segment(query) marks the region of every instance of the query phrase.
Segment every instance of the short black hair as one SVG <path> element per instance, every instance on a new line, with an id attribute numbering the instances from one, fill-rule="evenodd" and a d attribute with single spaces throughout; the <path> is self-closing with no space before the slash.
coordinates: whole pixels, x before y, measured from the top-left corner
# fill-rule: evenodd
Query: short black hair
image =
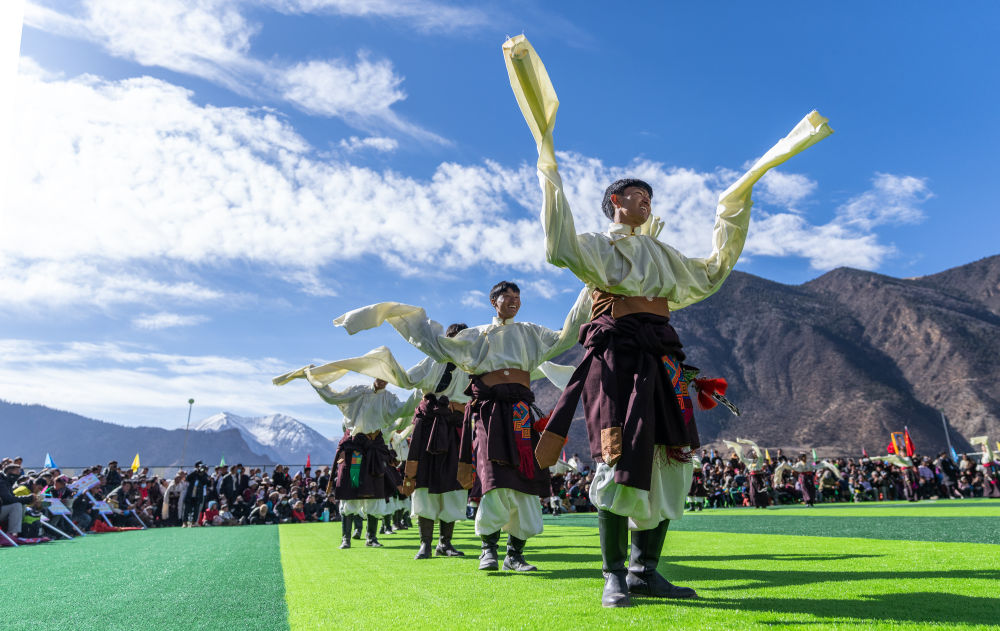
<path id="1" fill-rule="evenodd" d="M 614 207 L 611 201 L 611 196 L 621 194 L 627 187 L 638 187 L 644 189 L 652 199 L 653 193 L 652 187 L 646 182 L 642 180 L 634 178 L 624 178 L 614 182 L 606 189 L 602 203 L 602 210 L 609 220 L 614 218 Z"/>
<path id="2" fill-rule="evenodd" d="M 449 325 L 446 331 L 446 337 L 452 338 L 453 337 L 463 330 L 467 329 L 468 325 L 464 323 L 454 323 Z"/>
<path id="3" fill-rule="evenodd" d="M 509 281 L 502 281 L 493 286 L 489 295 L 491 305 L 494 304 L 496 300 L 500 295 L 509 290 L 519 294 L 521 289 L 514 283 Z"/>

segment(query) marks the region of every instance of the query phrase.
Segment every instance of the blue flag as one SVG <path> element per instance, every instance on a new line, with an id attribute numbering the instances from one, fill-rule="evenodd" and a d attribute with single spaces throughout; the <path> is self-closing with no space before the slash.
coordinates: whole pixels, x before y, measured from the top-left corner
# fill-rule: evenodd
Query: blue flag
<path id="1" fill-rule="evenodd" d="M 950 446 L 950 450 L 952 459 L 956 464 L 960 461 L 957 454 L 953 446 Z"/>
<path id="2" fill-rule="evenodd" d="M 46 453 L 45 461 L 43 466 L 46 468 L 53 469 L 58 468 L 52 459 L 49 453 Z"/>

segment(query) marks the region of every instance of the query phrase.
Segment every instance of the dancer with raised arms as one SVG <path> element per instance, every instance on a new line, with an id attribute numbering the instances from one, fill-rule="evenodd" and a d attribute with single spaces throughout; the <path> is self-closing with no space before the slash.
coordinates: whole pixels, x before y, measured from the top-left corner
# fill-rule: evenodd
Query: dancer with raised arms
<path id="1" fill-rule="evenodd" d="M 377 538 L 378 521 L 389 511 L 387 500 L 389 493 L 385 477 L 394 475 L 391 465 L 392 457 L 384 435 L 396 426 L 398 419 L 410 417 L 420 400 L 420 392 L 414 392 L 404 403 L 386 389 L 387 381 L 377 378 L 371 386 L 357 385 L 341 391 L 335 390 L 329 385 L 348 373 L 347 369 L 319 370 L 316 375 L 312 372 L 315 366 L 311 365 L 274 378 L 273 382 L 279 386 L 297 378 L 304 378 L 311 384 L 324 401 L 339 408 L 344 416 L 345 434 L 338 446 L 334 464 L 335 484 L 334 493 L 340 504 L 342 519 L 342 549 L 351 548 L 351 524 L 367 515 L 367 547 L 383 547 Z"/>
<path id="2" fill-rule="evenodd" d="M 591 321 L 580 329 L 586 354 L 552 414 L 535 454 L 543 468 L 556 462 L 581 395 L 593 457 L 598 463 L 590 499 L 597 506 L 605 583 L 601 603 L 608 607 L 630 606 L 630 593 L 669 598 L 695 598 L 694 589 L 672 585 L 656 571 L 670 519 L 680 519 L 692 476 L 691 451 L 700 445 L 681 362 L 686 358 L 678 337 L 669 323 L 670 312 L 703 300 L 717 291 L 734 266 L 742 250 L 750 220 L 751 188 L 767 171 L 832 133 L 825 118 L 812 111 L 719 197 L 711 253 L 707 258 L 689 258 L 657 239 L 663 224 L 651 216 L 653 189 L 648 183 L 634 178 L 618 180 L 607 187 L 601 209 L 611 222 L 607 233 L 577 233 L 557 168 L 552 134 L 559 102 L 544 66 L 529 42 L 521 35 L 506 41 L 503 50 L 513 92 L 536 142 L 539 155 L 537 165 L 543 196 L 542 218 L 548 262 L 571 270 L 594 293 Z M 627 528 L 633 531 L 630 559 L 626 554 Z"/>
<path id="3" fill-rule="evenodd" d="M 521 307 L 520 290 L 516 284 L 504 281 L 491 288 L 490 301 L 497 313 L 492 323 L 466 329 L 449 338 L 440 324 L 428 318 L 423 308 L 392 302 L 376 304 L 353 311 L 336 319 L 335 323 L 352 334 L 388 322 L 410 343 L 439 364 L 451 363 L 472 377 L 466 391 L 470 398 L 465 411 L 466 429 L 463 433 L 458 478 L 464 488 L 471 488 L 473 479 L 473 451 L 475 455 L 475 472 L 482 486 L 483 494 L 476 516 L 475 527 L 483 542 L 479 568 L 483 570 L 497 570 L 499 562 L 497 552 L 501 530 L 509 533 L 503 568 L 527 572 L 538 568 L 525 561 L 523 553 L 526 540 L 543 530 L 539 497 L 550 495 L 548 467 L 540 468 L 533 455 L 539 436 L 530 383 L 533 370 L 548 370 L 543 364 L 575 344 L 580 325 L 589 317 L 590 292 L 582 291 L 565 320 L 562 331 L 555 331 L 537 324 L 514 321 Z"/>

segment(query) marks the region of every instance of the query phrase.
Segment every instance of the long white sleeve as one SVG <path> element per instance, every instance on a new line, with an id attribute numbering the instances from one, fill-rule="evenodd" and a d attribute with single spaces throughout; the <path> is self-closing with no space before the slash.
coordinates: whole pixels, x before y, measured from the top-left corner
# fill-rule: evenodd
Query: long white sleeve
<path id="1" fill-rule="evenodd" d="M 623 236 L 592 233 L 576 234 L 572 215 L 557 168 L 553 138 L 558 99 L 544 66 L 529 42 L 521 35 L 504 43 L 505 57 L 513 91 L 535 140 L 539 155 L 537 166 L 543 197 L 541 219 L 546 238 L 546 257 L 551 264 L 569 269 L 589 286 L 624 295 L 668 298 L 671 309 L 676 310 L 704 299 L 717 291 L 736 263 L 744 246 L 749 225 L 752 187 L 767 171 L 833 133 L 826 119 L 813 110 L 720 196 L 717 207 L 712 253 L 706 258 L 688 258 L 673 248 L 657 240 L 651 219 L 635 235 Z"/>

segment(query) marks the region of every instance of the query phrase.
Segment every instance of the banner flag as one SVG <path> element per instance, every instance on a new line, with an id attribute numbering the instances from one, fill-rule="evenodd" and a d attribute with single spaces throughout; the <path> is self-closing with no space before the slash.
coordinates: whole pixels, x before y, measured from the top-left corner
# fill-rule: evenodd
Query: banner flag
<path id="1" fill-rule="evenodd" d="M 769 452 L 769 451 L 766 447 L 765 449 L 765 458 L 768 463 L 771 463 L 771 458 Z"/>
<path id="2" fill-rule="evenodd" d="M 959 458 L 953 446 L 950 447 L 952 461 L 957 464 L 959 462 Z"/>
<path id="3" fill-rule="evenodd" d="M 812 451 L 812 460 L 813 464 L 815 464 L 819 461 L 818 460 L 815 449 L 814 448 L 810 451 Z"/>
<path id="4" fill-rule="evenodd" d="M 307 453 L 306 463 L 305 465 L 307 468 L 311 468 L 311 457 L 309 453 Z"/>
<path id="5" fill-rule="evenodd" d="M 911 457 L 915 454 L 915 449 L 909 434 L 908 432 L 908 428 L 904 426 L 904 443 L 907 457 Z"/>
<path id="6" fill-rule="evenodd" d="M 140 467 L 140 463 L 139 454 L 137 453 L 132 463 L 131 468 L 131 469 L 133 473 L 137 472 Z"/>
<path id="7" fill-rule="evenodd" d="M 57 465 L 56 465 L 48 452 L 47 451 L 43 467 L 50 469 L 58 469 Z"/>
<path id="8" fill-rule="evenodd" d="M 226 466 L 224 455 L 223 455 L 220 460 L 219 466 L 222 467 L 222 466 Z"/>

